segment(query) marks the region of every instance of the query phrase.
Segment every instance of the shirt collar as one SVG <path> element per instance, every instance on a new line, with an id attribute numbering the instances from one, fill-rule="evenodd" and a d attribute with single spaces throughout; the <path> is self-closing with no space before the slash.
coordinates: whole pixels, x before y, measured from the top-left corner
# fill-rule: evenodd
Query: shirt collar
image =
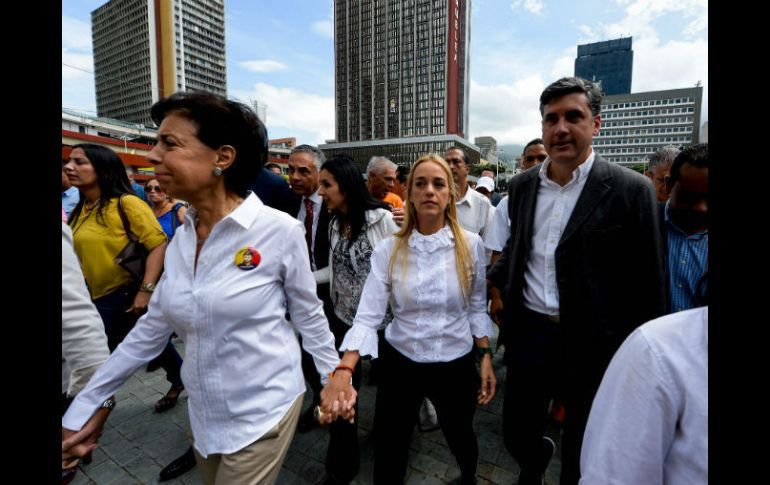
<path id="1" fill-rule="evenodd" d="M 584 162 L 577 166 L 577 167 L 572 173 L 572 180 L 563 186 L 565 187 L 571 184 L 579 182 L 587 177 L 591 170 L 595 159 L 595 153 L 591 147 L 591 152 Z M 543 182 L 555 184 L 547 175 L 548 167 L 552 161 L 548 156 L 541 166 L 538 175 Z"/>
<path id="2" fill-rule="evenodd" d="M 460 199 L 456 201 L 456 205 L 459 205 L 465 203 L 468 205 L 472 205 L 471 198 L 472 200 L 473 195 L 471 195 L 471 192 L 476 192 L 475 190 L 468 185 L 467 188 L 465 195 Z"/>
<path id="3" fill-rule="evenodd" d="M 303 196 L 303 200 L 306 198 L 311 200 L 314 204 L 321 204 L 322 200 L 322 199 L 317 190 L 317 191 L 312 194 L 308 197 Z"/>
<path id="4" fill-rule="evenodd" d="M 216 224 L 218 224 L 224 220 L 231 219 L 242 227 L 247 228 L 251 226 L 254 220 L 264 205 L 262 201 L 251 191 L 248 191 L 248 195 L 241 204 Z M 189 219 L 190 226 L 194 228 L 197 211 L 192 205 L 185 215 L 185 219 Z"/>

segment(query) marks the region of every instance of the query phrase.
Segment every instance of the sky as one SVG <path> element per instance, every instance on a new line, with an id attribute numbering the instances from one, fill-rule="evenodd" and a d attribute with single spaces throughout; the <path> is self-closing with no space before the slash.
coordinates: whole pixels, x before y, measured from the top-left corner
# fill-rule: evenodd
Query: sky
<path id="1" fill-rule="evenodd" d="M 523 144 L 540 135 L 539 95 L 546 86 L 561 77 L 573 75 L 577 45 L 633 35 L 633 64 L 632 92 L 640 92 L 691 87 L 700 81 L 703 88 L 702 123 L 708 120 L 708 1 L 702 0 L 473 0 L 471 17 L 470 102 L 469 139 L 479 136 L 492 136 L 501 144 Z M 228 97 L 245 102 L 258 101 L 266 105 L 266 124 L 270 138 L 296 137 L 298 143 L 318 144 L 334 138 L 334 61 L 332 0 L 225 0 L 225 26 Z M 96 114 L 90 23 L 90 12 L 107 2 L 103 0 L 62 0 L 62 106 Z"/>

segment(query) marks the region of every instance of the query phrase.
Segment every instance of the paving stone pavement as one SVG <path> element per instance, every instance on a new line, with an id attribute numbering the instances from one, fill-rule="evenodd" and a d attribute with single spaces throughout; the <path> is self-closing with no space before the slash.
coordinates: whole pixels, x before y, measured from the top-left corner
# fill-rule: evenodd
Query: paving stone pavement
<path id="1" fill-rule="evenodd" d="M 187 410 L 187 393 L 183 392 L 176 407 L 161 414 L 154 412 L 154 403 L 163 396 L 170 386 L 162 369 L 149 373 L 143 367 L 135 373 L 116 395 L 118 403 L 106 424 L 98 449 L 94 451 L 92 463 L 80 467 L 72 485 L 95 484 L 100 485 L 157 484 L 159 471 L 188 448 L 191 436 Z M 498 382 L 495 398 L 487 406 L 478 408 L 474 420 L 479 446 L 479 462 L 476 481 L 480 485 L 513 485 L 520 469 L 504 447 L 501 433 L 502 411 L 505 377 L 501 350 L 494 356 L 493 364 Z M 454 484 L 459 482 L 459 470 L 440 430 L 422 433 L 415 430 L 412 439 L 406 485 Z M 328 443 L 328 433 L 323 429 L 317 428 L 304 434 L 296 433 L 278 479 L 277 485 L 314 485 L 322 483 L 325 477 L 324 461 Z M 372 485 L 372 429 L 376 387 L 368 384 L 369 361 L 365 361 L 363 385 L 359 395 L 359 436 L 361 459 L 360 471 L 352 485 Z M 547 433 L 557 444 L 557 451 L 546 473 L 546 485 L 557 485 L 561 466 L 558 430 L 549 428 Z M 196 468 L 165 484 L 202 485 L 200 475 Z M 177 349 L 184 356 L 184 344 L 178 339 L 173 339 Z M 306 392 L 303 410 L 310 405 L 310 396 Z"/>

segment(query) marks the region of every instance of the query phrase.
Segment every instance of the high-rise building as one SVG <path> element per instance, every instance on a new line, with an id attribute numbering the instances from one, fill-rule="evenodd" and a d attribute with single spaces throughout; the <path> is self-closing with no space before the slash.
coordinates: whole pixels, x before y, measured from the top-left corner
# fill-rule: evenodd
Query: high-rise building
<path id="1" fill-rule="evenodd" d="M 154 102 L 178 90 L 205 91 L 226 96 L 225 38 L 224 29 L 224 0 L 112 0 L 91 12 L 97 111 L 99 115 L 136 123 L 151 124 L 149 109 Z"/>
<path id="2" fill-rule="evenodd" d="M 323 148 L 332 151 L 339 147 L 355 157 L 355 151 L 372 146 L 368 141 L 390 140 L 388 144 L 377 143 L 382 155 L 396 157 L 415 152 L 412 148 L 397 148 L 402 145 L 433 147 L 437 150 L 448 143 L 459 143 L 467 136 L 468 116 L 470 21 L 471 0 L 334 0 L 335 42 L 335 75 L 336 141 Z M 465 148 L 473 151 L 476 147 L 465 140 Z M 426 145 L 416 138 L 425 137 Z M 404 159 L 396 163 L 414 162 Z"/>
<path id="3" fill-rule="evenodd" d="M 481 158 L 486 160 L 489 164 L 496 164 L 498 159 L 497 143 L 496 139 L 490 136 L 481 136 L 474 139 L 474 144 L 479 147 Z"/>
<path id="4" fill-rule="evenodd" d="M 605 95 L 626 94 L 631 92 L 633 60 L 632 37 L 628 37 L 582 45 L 578 45 L 577 57 L 575 61 L 575 75 L 591 81 L 600 81 L 602 91 Z"/>
<path id="5" fill-rule="evenodd" d="M 647 157 L 661 147 L 667 145 L 687 146 L 699 143 L 699 133 L 703 87 L 696 86 L 691 88 L 687 88 L 609 96 L 603 97 L 601 109 L 602 122 L 599 134 L 593 138 L 592 145 L 596 152 L 602 155 L 607 161 L 630 165 L 644 162 Z"/>

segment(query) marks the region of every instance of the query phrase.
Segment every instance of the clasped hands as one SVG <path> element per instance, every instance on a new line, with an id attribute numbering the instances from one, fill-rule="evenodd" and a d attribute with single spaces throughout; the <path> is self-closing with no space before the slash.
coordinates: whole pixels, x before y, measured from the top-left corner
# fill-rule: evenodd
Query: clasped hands
<path id="1" fill-rule="evenodd" d="M 316 418 L 321 425 L 328 425 L 340 417 L 353 424 L 355 417 L 355 405 L 357 397 L 357 393 L 352 385 L 351 378 L 351 374 L 345 370 L 339 370 L 334 373 L 334 376 L 321 391 L 321 403 L 316 413 Z"/>

